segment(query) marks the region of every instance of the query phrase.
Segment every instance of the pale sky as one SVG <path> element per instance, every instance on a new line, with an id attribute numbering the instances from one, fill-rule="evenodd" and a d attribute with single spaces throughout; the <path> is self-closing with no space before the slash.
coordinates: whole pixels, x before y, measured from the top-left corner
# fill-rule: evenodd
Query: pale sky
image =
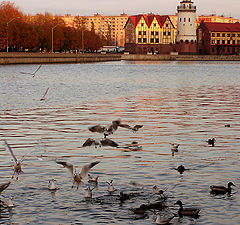
<path id="1" fill-rule="evenodd" d="M 167 14 L 175 14 L 177 5 L 179 5 L 180 0 L 42 0 L 38 1 L 32 0 L 8 0 L 11 2 L 15 2 L 15 5 L 19 7 L 22 12 L 32 14 L 48 12 L 54 14 L 62 15 L 67 14 L 86 16 L 90 16 L 95 13 L 99 13 L 103 15 L 118 15 L 124 12 L 129 15 L 153 13 L 162 15 Z M 197 15 L 208 14 L 214 14 L 227 16 L 231 16 L 235 18 L 240 18 L 240 0 L 193 0 L 195 5 L 197 6 Z"/>

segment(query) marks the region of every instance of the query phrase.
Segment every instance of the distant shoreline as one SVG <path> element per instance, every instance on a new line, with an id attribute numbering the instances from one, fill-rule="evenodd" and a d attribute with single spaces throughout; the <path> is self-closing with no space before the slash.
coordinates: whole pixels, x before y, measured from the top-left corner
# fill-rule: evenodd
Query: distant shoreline
<path id="1" fill-rule="evenodd" d="M 65 53 L 14 53 L 10 52 L 8 53 L 0 52 L 0 65 L 19 64 L 37 64 L 60 63 L 90 63 L 97 62 L 118 61 L 122 60 L 133 61 L 240 61 L 240 55 L 172 55 L 168 54 L 164 55 L 147 55 L 125 54 L 97 54 L 87 53 L 83 54 Z"/>

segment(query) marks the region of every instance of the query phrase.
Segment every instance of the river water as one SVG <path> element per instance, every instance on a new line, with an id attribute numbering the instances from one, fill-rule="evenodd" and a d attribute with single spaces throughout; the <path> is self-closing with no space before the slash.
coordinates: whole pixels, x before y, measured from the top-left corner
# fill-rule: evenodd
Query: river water
<path id="1" fill-rule="evenodd" d="M 164 203 L 167 207 L 160 211 L 161 215 L 167 217 L 178 211 L 178 206 L 173 204 L 180 199 L 186 207 L 195 207 L 201 209 L 199 218 L 183 217 L 175 217 L 171 224 L 240 224 L 240 196 L 239 192 L 240 180 L 240 87 L 240 62 L 129 62 L 123 61 L 91 64 L 59 64 L 43 65 L 34 77 L 19 72 L 33 72 L 39 65 L 18 65 L 0 66 L 0 173 L 1 183 L 11 180 L 11 184 L 2 194 L 3 201 L 12 196 L 15 205 L 12 209 L 0 208 L 0 223 L 6 224 L 154 224 L 156 216 L 152 211 L 146 211 L 146 216 L 136 215 L 133 210 L 141 205 L 158 201 L 158 196 L 154 195 L 152 187 L 156 185 L 165 191 L 167 198 Z M 137 141 L 142 148 L 134 149 L 107 147 L 97 148 L 93 146 L 80 148 L 88 137 L 102 138 L 102 134 L 91 133 L 87 127 L 98 124 L 107 125 L 117 119 L 132 126 L 139 124 L 144 126 L 136 133 L 120 127 L 110 138 L 122 146 Z M 72 178 L 69 171 L 56 163 L 56 159 L 72 163 L 79 171 L 82 165 L 95 161 L 101 161 L 89 172 L 94 176 L 99 176 L 99 182 L 93 191 L 93 199 L 85 200 L 84 195 L 86 186 L 94 187 L 86 181 L 79 189 L 72 188 Z M 23 161 L 23 173 L 19 175 L 19 180 L 11 179 L 13 159 L 2 143 L 6 139 L 18 159 L 33 150 Z M 226 185 L 231 181 L 236 185 L 230 195 L 211 195 L 209 185 Z M 58 191 L 53 192 L 48 191 L 48 181 L 53 178 L 57 180 Z M 131 198 L 123 202 L 119 200 L 119 191 L 131 194 Z M 170 142 L 180 144 L 179 151 L 172 155 Z M 189 169 L 180 175 L 174 168 L 182 164 Z M 116 190 L 112 195 L 108 193 L 108 183 L 112 180 Z M 216 140 L 215 147 L 209 147 L 206 141 L 213 136 Z M 39 101 L 48 87 L 50 88 L 45 101 Z"/>

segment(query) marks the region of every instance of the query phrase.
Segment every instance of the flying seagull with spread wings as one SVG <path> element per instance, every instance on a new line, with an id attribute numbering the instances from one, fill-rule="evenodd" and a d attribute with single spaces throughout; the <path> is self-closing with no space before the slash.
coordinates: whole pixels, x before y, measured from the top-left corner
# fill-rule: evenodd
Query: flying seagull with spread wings
<path id="1" fill-rule="evenodd" d="M 91 169 L 93 167 L 99 163 L 101 162 L 99 161 L 91 162 L 91 163 L 83 165 L 80 173 L 78 173 L 76 169 L 71 163 L 63 161 L 56 161 L 57 165 L 58 164 L 64 165 L 62 166 L 66 168 L 71 172 L 73 178 L 73 182 L 72 187 L 72 189 L 74 185 L 76 182 L 77 188 L 83 183 L 83 179 L 87 176 L 88 173 Z"/>
<path id="2" fill-rule="evenodd" d="M 33 73 L 25 72 L 19 72 L 23 74 L 28 74 L 33 76 L 34 77 L 39 70 L 42 66 L 43 65 L 39 65 L 39 66 Z"/>
<path id="3" fill-rule="evenodd" d="M 34 151 L 31 151 L 24 155 L 21 159 L 22 160 L 17 160 L 17 159 L 10 146 L 5 139 L 4 142 L 6 148 L 10 153 L 12 156 L 15 163 L 14 168 L 14 172 L 12 176 L 12 180 L 13 179 L 16 172 L 17 176 L 16 179 L 18 180 L 19 175 L 22 171 L 22 169 L 21 164 L 26 156 L 33 152 Z"/>

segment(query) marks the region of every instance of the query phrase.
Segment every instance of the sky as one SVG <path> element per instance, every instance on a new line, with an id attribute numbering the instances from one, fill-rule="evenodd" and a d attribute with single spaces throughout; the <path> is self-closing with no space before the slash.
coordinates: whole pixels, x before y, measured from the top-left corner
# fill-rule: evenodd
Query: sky
<path id="1" fill-rule="evenodd" d="M 5 0 L 7 1 L 14 2 L 17 7 L 24 13 L 28 13 L 32 14 L 49 12 L 49 13 L 61 15 L 68 14 L 84 16 L 90 16 L 97 13 L 107 16 L 108 15 L 118 15 L 124 12 L 129 15 L 144 14 L 151 13 L 163 15 L 166 14 L 170 15 L 176 13 L 176 8 L 179 4 L 181 0 L 42 0 L 38 1 L 32 0 Z M 214 14 L 218 15 L 231 16 L 240 19 L 240 0 L 193 0 L 195 5 L 197 6 L 197 15 L 203 15 Z"/>

